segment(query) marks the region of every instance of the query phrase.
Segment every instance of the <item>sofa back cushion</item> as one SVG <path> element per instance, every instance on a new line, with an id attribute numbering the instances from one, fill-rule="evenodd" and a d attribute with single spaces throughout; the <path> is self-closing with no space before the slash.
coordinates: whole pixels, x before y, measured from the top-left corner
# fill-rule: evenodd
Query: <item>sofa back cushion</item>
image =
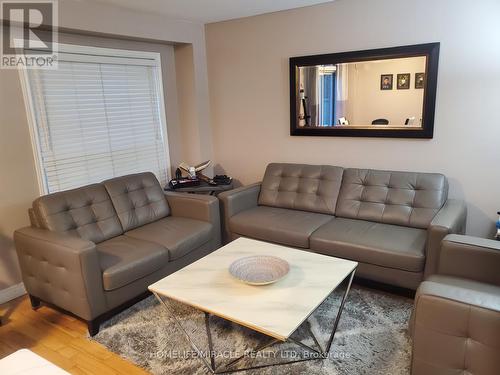
<path id="1" fill-rule="evenodd" d="M 288 164 L 282 163 L 273 163 L 268 165 L 263 180 L 258 202 L 259 205 L 301 210 L 320 213 L 335 214 L 335 210 L 342 179 L 343 168 L 334 166 L 320 165 Z"/>
<path id="2" fill-rule="evenodd" d="M 110 198 L 104 186 L 100 184 L 93 184 L 79 188 L 55 193 L 40 197 L 34 201 L 33 207 L 37 225 L 42 228 L 58 232 L 63 232 L 73 235 L 98 243 L 119 235 L 123 233 L 121 225 Z"/>
<path id="3" fill-rule="evenodd" d="M 401 172 L 361 169 L 345 169 L 344 175 L 336 210 L 336 215 L 340 217 L 360 219 L 377 222 L 420 228 L 427 228 L 433 218 L 446 201 L 448 192 L 448 185 L 446 177 L 440 174 L 428 173 Z"/>
<path id="4" fill-rule="evenodd" d="M 103 183 L 110 196 L 124 231 L 127 231 L 163 218 L 169 215 L 170 211 L 163 190 L 154 174 L 149 172 L 144 173 L 134 174 L 115 178 L 103 182 Z"/>

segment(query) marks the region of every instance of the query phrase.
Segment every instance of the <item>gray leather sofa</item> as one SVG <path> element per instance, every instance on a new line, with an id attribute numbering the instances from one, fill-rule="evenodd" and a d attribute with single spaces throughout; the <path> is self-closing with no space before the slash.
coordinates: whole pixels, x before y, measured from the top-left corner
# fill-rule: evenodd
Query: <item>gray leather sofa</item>
<path id="1" fill-rule="evenodd" d="M 224 232 L 226 242 L 241 236 L 278 243 L 329 255 L 359 261 L 357 276 L 384 283 L 415 290 L 426 275 L 435 273 L 437 265 L 437 253 L 442 239 L 449 233 L 464 233 L 466 220 L 466 205 L 460 200 L 448 199 L 448 185 L 446 177 L 440 174 L 356 169 L 322 165 L 282 164 L 275 163 L 268 165 L 262 182 L 219 194 L 223 210 Z"/>
<path id="2" fill-rule="evenodd" d="M 429 276 L 418 288 L 415 301 L 415 307 L 410 325 L 413 337 L 412 375 L 466 374 L 483 375 L 493 375 L 500 374 L 500 242 L 467 236 L 449 235 L 443 241 L 436 275 Z"/>
<path id="3" fill-rule="evenodd" d="M 43 196 L 34 201 L 30 215 L 32 226 L 15 231 L 14 238 L 24 283 L 35 309 L 43 301 L 67 311 L 87 321 L 91 335 L 98 332 L 100 322 L 146 295 L 148 285 L 206 255 L 220 246 L 220 216 L 218 199 L 210 196 L 165 193 L 156 178 L 151 172 L 120 177 L 76 189 Z"/>

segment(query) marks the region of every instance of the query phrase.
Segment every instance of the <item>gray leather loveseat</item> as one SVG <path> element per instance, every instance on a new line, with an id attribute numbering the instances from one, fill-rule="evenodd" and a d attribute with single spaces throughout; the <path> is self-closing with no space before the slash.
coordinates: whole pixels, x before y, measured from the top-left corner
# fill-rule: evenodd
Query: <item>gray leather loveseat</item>
<path id="1" fill-rule="evenodd" d="M 464 233 L 466 220 L 466 205 L 460 200 L 448 199 L 448 185 L 446 177 L 440 174 L 356 169 L 323 165 L 281 164 L 276 163 L 268 165 L 262 182 L 220 194 L 224 215 L 224 231 L 226 241 L 242 236 L 278 243 L 360 262 L 356 276 L 384 283 L 416 290 L 425 275 L 435 273 L 440 242 L 448 233 Z"/>
<path id="2" fill-rule="evenodd" d="M 218 201 L 215 197 L 164 192 L 153 173 L 143 173 L 115 178 L 101 183 L 43 196 L 34 201 L 30 215 L 32 226 L 17 230 L 14 235 L 15 243 L 24 283 L 35 309 L 42 301 L 70 312 L 88 321 L 90 335 L 98 332 L 101 321 L 145 296 L 148 285 L 206 255 L 220 246 L 220 218 Z"/>

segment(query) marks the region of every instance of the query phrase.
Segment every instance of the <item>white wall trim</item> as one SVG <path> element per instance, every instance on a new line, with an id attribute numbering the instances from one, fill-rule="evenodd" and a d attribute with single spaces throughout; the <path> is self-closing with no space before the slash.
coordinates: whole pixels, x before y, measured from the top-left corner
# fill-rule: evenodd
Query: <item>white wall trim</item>
<path id="1" fill-rule="evenodd" d="M 30 94 L 31 90 L 26 67 L 19 68 L 19 75 L 25 106 L 31 143 L 35 163 L 35 168 L 38 185 L 39 195 L 43 195 L 48 193 L 48 189 L 44 174 L 42 167 L 43 163 L 41 157 L 40 146 L 36 127 L 37 121 L 33 102 Z"/>
<path id="2" fill-rule="evenodd" d="M 12 300 L 23 295 L 27 293 L 23 283 L 19 283 L 11 286 L 2 290 L 0 290 L 0 304 L 2 304 Z"/>

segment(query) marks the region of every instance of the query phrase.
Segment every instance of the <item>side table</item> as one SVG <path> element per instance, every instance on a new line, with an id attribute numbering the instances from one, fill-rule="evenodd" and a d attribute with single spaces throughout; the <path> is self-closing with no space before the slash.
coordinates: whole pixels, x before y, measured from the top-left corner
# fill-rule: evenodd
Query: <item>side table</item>
<path id="1" fill-rule="evenodd" d="M 200 185 L 191 187 L 187 187 L 175 189 L 173 189 L 168 186 L 164 188 L 165 191 L 176 192 L 181 192 L 195 194 L 203 193 L 207 193 L 210 195 L 215 195 L 221 192 L 233 189 L 233 184 L 223 185 L 211 185 L 204 181 L 201 181 Z"/>

